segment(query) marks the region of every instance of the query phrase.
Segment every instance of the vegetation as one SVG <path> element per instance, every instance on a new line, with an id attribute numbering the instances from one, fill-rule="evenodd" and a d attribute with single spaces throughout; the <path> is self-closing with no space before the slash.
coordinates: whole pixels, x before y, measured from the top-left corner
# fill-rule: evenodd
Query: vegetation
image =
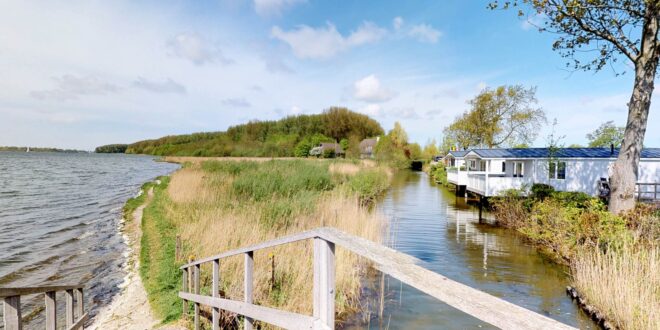
<path id="1" fill-rule="evenodd" d="M 158 314 L 169 321 L 180 317 L 181 303 L 175 296 L 180 288 L 181 276 L 178 268 L 185 260 L 175 260 L 175 242 L 178 235 L 182 242 L 181 256 L 201 257 L 322 226 L 331 226 L 378 242 L 384 221 L 378 213 L 370 211 L 364 203 L 381 193 L 389 184 L 389 171 L 371 161 L 319 160 L 205 161 L 199 160 L 188 163 L 157 188 L 152 203 L 145 209 L 143 243 L 141 265 L 149 298 Z M 312 270 L 311 265 L 312 250 L 307 243 L 280 246 L 266 251 L 255 251 L 254 299 L 257 304 L 311 315 Z M 367 264 L 345 250 L 338 249 L 336 263 L 337 310 L 339 321 L 359 307 L 360 277 L 367 269 Z M 221 263 L 221 296 L 231 299 L 242 300 L 243 263 L 241 257 L 224 259 Z M 201 273 L 201 292 L 210 292 L 211 277 L 210 265 L 203 265 Z M 230 327 L 238 323 L 234 315 L 222 314 L 223 322 Z"/>
<path id="2" fill-rule="evenodd" d="M 653 312 L 658 310 L 657 289 L 660 284 L 658 269 L 660 262 L 660 221 L 660 211 L 651 206 L 639 205 L 634 211 L 620 215 L 610 213 L 603 202 L 586 194 L 577 192 L 557 192 L 549 185 L 534 185 L 529 191 L 511 190 L 500 197 L 491 199 L 497 221 L 506 227 L 513 228 L 559 261 L 570 265 L 574 284 L 582 296 L 608 318 L 610 322 L 622 329 L 651 329 L 660 326 L 660 316 Z"/>
<path id="3" fill-rule="evenodd" d="M 444 163 L 440 162 L 438 162 L 430 167 L 429 171 L 429 175 L 438 183 L 445 185 L 448 184 L 447 179 L 447 169 Z"/>
<path id="4" fill-rule="evenodd" d="M 422 155 L 421 147 L 416 143 L 409 143 L 407 134 L 399 122 L 395 122 L 394 128 L 388 132 L 388 134 L 380 138 L 374 149 L 375 159 L 379 162 L 387 164 L 387 166 L 399 169 L 410 168 L 411 164 L 411 161 L 420 159 Z"/>
<path id="5" fill-rule="evenodd" d="M 5 146 L 0 146 L 0 151 L 7 151 L 24 152 L 28 151 L 33 152 L 56 152 L 77 153 L 81 153 L 86 151 L 70 149 L 49 148 L 45 147 L 27 147 Z"/>
<path id="6" fill-rule="evenodd" d="M 128 145 L 126 144 L 112 144 L 108 145 L 100 146 L 96 148 L 95 147 L 95 152 L 98 153 L 125 153 L 127 149 Z"/>
<path id="7" fill-rule="evenodd" d="M 609 148 L 611 144 L 612 145 L 617 148 L 619 148 L 623 139 L 625 127 L 616 127 L 613 121 L 609 121 L 602 124 L 593 132 L 586 135 L 586 136 L 589 141 L 588 147 L 607 147 Z"/>
<path id="8" fill-rule="evenodd" d="M 635 77 L 633 88 L 628 106 L 628 117 L 618 158 L 613 167 L 610 182 L 612 191 L 609 206 L 610 211 L 617 213 L 633 209 L 635 205 L 634 192 L 640 157 L 647 125 L 649 112 L 660 55 L 660 42 L 658 35 L 660 28 L 660 1 L 652 0 L 637 1 L 621 0 L 578 0 L 574 1 L 558 0 L 515 0 L 511 1 L 493 2 L 488 6 L 492 9 L 503 8 L 518 8 L 519 16 L 524 16 L 523 5 L 531 9 L 532 15 L 544 18 L 538 27 L 540 31 L 548 31 L 557 37 L 552 46 L 564 57 L 568 58 L 567 67 L 577 70 L 592 70 L 599 71 L 610 64 L 612 68 L 622 59 L 633 64 Z M 630 66 L 624 65 L 624 70 Z"/>
<path id="9" fill-rule="evenodd" d="M 457 117 L 454 122 L 444 129 L 444 133 L 457 143 L 461 148 L 466 149 L 473 147 L 484 147 L 491 148 L 533 142 L 541 126 L 546 120 L 543 110 L 537 107 L 536 92 L 535 88 L 526 89 L 519 85 L 515 86 L 501 86 L 494 89 L 485 89 L 469 102 L 471 106 L 470 110 Z"/>
<path id="10" fill-rule="evenodd" d="M 376 121 L 365 115 L 356 113 L 344 108 L 330 108 L 321 114 L 292 116 L 276 121 L 253 121 L 246 124 L 231 127 L 225 132 L 198 133 L 185 135 L 167 136 L 159 139 L 136 142 L 128 146 L 126 153 L 184 156 L 223 156 L 246 157 L 264 157 L 307 156 L 311 148 L 321 142 L 336 142 L 345 139 L 349 141 L 359 141 L 365 138 L 383 134 L 383 129 Z"/>

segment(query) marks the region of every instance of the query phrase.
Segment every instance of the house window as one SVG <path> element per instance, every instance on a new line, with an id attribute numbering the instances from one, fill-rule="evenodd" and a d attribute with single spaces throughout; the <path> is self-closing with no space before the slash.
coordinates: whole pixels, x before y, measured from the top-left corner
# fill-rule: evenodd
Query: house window
<path id="1" fill-rule="evenodd" d="M 550 161 L 549 163 L 548 170 L 549 168 L 548 175 L 549 179 L 565 179 L 566 169 L 566 162 L 558 161 L 560 162 L 554 161 Z"/>
<path id="2" fill-rule="evenodd" d="M 524 170 L 524 166 L 523 162 L 514 162 L 513 175 L 513 177 L 523 177 Z"/>
<path id="3" fill-rule="evenodd" d="M 506 162 L 502 162 L 501 172 L 504 173 L 506 172 Z"/>
<path id="4" fill-rule="evenodd" d="M 474 160 L 470 160 L 470 169 L 475 170 L 476 170 L 476 161 Z"/>
<path id="5" fill-rule="evenodd" d="M 486 162 L 484 161 L 480 161 L 480 171 L 486 171 Z"/>

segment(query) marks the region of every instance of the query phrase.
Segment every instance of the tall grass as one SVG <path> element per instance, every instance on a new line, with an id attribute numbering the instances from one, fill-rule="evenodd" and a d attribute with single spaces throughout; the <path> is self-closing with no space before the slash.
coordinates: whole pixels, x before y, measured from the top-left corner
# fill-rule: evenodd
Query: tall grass
<path id="1" fill-rule="evenodd" d="M 151 231 L 150 238 L 166 233 L 159 238 L 173 242 L 173 235 L 179 235 L 183 243 L 182 255 L 199 258 L 289 234 L 324 226 L 330 226 L 378 242 L 386 223 L 380 214 L 371 211 L 360 203 L 361 196 L 348 186 L 349 180 L 367 167 L 359 163 L 357 173 L 338 176 L 330 172 L 328 162 L 297 160 L 278 160 L 263 162 L 210 161 L 192 164 L 173 174 L 166 191 L 157 191 L 154 199 L 166 220 L 163 225 L 144 228 Z M 254 300 L 258 304 L 310 315 L 312 311 L 312 262 L 313 250 L 310 242 L 300 242 L 255 252 L 254 285 Z M 337 312 L 340 319 L 358 308 L 360 289 L 360 276 L 368 269 L 368 264 L 339 247 L 336 253 Z M 181 274 L 175 266 L 184 262 L 171 260 L 169 253 L 166 258 L 152 260 L 149 269 L 158 269 L 153 263 L 160 263 L 172 273 L 177 282 L 161 281 L 160 291 L 148 290 L 150 295 L 163 297 L 163 314 L 176 316 L 181 307 L 177 300 L 170 305 L 170 292 L 177 292 Z M 221 291 L 223 296 L 232 299 L 242 299 L 243 260 L 237 256 L 221 261 Z M 211 265 L 203 265 L 202 270 L 202 292 L 209 292 L 211 283 Z M 147 244 L 147 253 L 156 257 L 161 254 L 153 252 L 153 244 Z"/>
<path id="2" fill-rule="evenodd" d="M 582 296 L 586 297 L 588 303 L 594 306 L 602 313 L 619 329 L 660 329 L 660 248 L 656 246 L 646 249 L 642 249 L 626 246 L 619 251 L 612 251 L 607 253 L 591 250 L 577 255 L 572 264 L 572 275 L 574 284 Z"/>

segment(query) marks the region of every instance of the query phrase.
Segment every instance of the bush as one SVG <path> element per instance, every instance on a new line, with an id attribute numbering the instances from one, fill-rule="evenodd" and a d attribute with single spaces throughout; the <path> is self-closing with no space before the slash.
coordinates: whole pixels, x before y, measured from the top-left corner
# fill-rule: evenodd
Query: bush
<path id="1" fill-rule="evenodd" d="M 361 170 L 348 180 L 348 187 L 357 194 L 362 202 L 366 203 L 372 201 L 382 193 L 389 185 L 389 180 L 387 174 L 381 170 L 367 169 L 369 170 Z"/>
<path id="2" fill-rule="evenodd" d="M 535 198 L 536 199 L 543 200 L 548 197 L 552 195 L 551 194 L 555 192 L 555 190 L 553 186 L 545 184 L 539 183 L 534 183 L 531 187 L 530 192 L 531 190 L 531 197 Z"/>
<path id="3" fill-rule="evenodd" d="M 590 203 L 597 202 L 603 205 L 598 198 L 594 198 L 587 194 L 582 192 L 552 192 L 552 197 L 560 202 L 562 205 L 570 207 L 587 208 Z"/>
<path id="4" fill-rule="evenodd" d="M 323 158 L 334 158 L 336 157 L 336 153 L 335 150 L 331 149 L 324 149 L 322 154 Z"/>
<path id="5" fill-rule="evenodd" d="M 443 163 L 438 163 L 432 166 L 431 165 L 430 171 L 429 171 L 432 178 L 437 182 L 443 184 L 447 184 L 447 169 Z"/>

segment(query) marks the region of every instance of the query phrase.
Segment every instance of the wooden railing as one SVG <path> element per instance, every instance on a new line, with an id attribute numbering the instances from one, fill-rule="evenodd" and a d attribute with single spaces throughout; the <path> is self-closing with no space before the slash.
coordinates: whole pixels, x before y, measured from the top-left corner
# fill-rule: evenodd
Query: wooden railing
<path id="1" fill-rule="evenodd" d="M 192 262 L 182 266 L 183 275 L 182 290 L 178 296 L 183 299 L 184 314 L 188 314 L 188 303 L 194 303 L 194 329 L 200 329 L 200 304 L 212 307 L 212 329 L 219 329 L 219 310 L 225 310 L 243 316 L 245 329 L 252 329 L 254 320 L 289 329 L 333 329 L 335 321 L 335 246 L 337 245 L 371 261 L 377 269 L 451 306 L 483 321 L 503 329 L 575 329 L 569 326 L 496 297 L 452 280 L 427 269 L 428 264 L 418 259 L 365 239 L 348 234 L 335 229 L 326 227 L 300 233 L 227 252 Z M 308 239 L 314 240 L 314 253 L 313 316 L 303 315 L 252 304 L 252 296 L 254 251 Z M 219 298 L 219 268 L 221 259 L 244 254 L 245 265 L 244 282 L 244 301 L 239 301 Z M 200 295 L 200 265 L 209 262 L 213 263 L 211 296 Z M 192 292 L 187 288 L 190 280 L 193 284 Z"/>
<path id="2" fill-rule="evenodd" d="M 44 294 L 45 298 L 45 311 L 46 315 L 45 326 L 46 330 L 53 330 L 57 329 L 57 314 L 56 293 L 64 290 L 66 299 L 65 318 L 66 316 L 66 329 L 70 330 L 79 329 L 83 329 L 84 323 L 88 319 L 88 314 L 84 313 L 83 290 L 83 286 L 45 286 L 43 287 L 28 287 L 6 288 L 0 288 L 0 296 L 4 301 L 4 307 L 3 314 L 5 330 L 22 330 L 21 296 L 36 294 Z M 74 309 L 74 300 L 76 303 Z"/>
<path id="3" fill-rule="evenodd" d="M 638 201 L 660 201 L 660 183 L 636 183 L 636 187 L 635 194 Z"/>

